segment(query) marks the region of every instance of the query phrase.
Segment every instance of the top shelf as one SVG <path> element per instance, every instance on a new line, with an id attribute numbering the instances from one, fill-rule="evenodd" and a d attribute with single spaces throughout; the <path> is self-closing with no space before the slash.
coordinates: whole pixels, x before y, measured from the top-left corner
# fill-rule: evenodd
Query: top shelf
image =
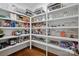
<path id="1" fill-rule="evenodd" d="M 72 4 L 70 5 L 69 5 L 65 7 L 60 8 L 55 10 L 49 11 L 48 14 L 54 12 L 56 12 L 62 10 L 73 7 L 79 5 L 77 4 Z M 43 14 L 36 15 L 31 18 L 36 17 L 47 15 L 46 14 L 46 13 L 41 13 Z"/>
<path id="2" fill-rule="evenodd" d="M 0 6 L 0 13 L 1 11 L 2 15 L 6 15 L 9 16 L 10 13 L 17 14 L 15 15 L 25 16 L 30 17 L 26 15 L 18 12 L 7 9 L 1 8 Z M 18 22 L 25 23 L 27 22 L 20 20 L 9 19 L 11 18 L 7 17 L 9 18 L 1 18 L 0 16 L 0 19 L 5 20 L 9 20 Z M 26 23 L 31 23 L 29 22 L 28 22 Z"/>
<path id="3" fill-rule="evenodd" d="M 18 12 L 7 9 L 5 9 L 0 7 L 0 9 L 9 13 L 13 13 L 18 15 L 25 16 L 30 17 L 26 15 Z"/>
<path id="4" fill-rule="evenodd" d="M 65 10 L 65 9 L 74 7 L 78 5 L 79 4 L 72 4 L 67 6 L 54 10 L 47 12 L 49 13 L 56 12 L 61 10 Z"/>

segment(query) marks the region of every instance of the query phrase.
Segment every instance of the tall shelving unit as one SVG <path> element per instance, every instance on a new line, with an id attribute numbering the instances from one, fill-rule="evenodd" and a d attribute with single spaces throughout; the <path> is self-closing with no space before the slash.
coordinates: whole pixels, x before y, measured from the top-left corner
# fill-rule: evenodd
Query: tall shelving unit
<path id="1" fill-rule="evenodd" d="M 36 40 L 31 40 L 35 43 L 41 44 L 46 46 L 46 50 L 45 48 L 46 52 L 46 56 L 48 51 L 58 54 L 56 55 L 76 55 L 74 51 L 70 49 L 58 46 L 59 45 L 55 45 L 48 42 L 51 40 L 55 40 L 60 42 L 63 41 L 67 41 L 72 42 L 73 41 L 78 42 L 79 41 L 78 36 L 78 28 L 79 28 L 78 24 L 78 20 L 79 14 L 78 15 L 79 10 L 78 12 L 78 7 L 79 5 L 77 4 L 71 4 L 66 6 L 65 6 L 55 10 L 51 11 L 50 12 L 46 11 L 48 13 L 39 14 L 41 15 L 33 16 L 32 18 L 36 17 L 35 20 L 32 19 L 33 22 L 31 23 L 39 23 L 37 24 L 39 25 L 35 24 L 36 27 L 32 27 L 33 30 L 41 29 L 42 31 L 42 29 L 46 30 L 44 35 L 40 33 L 37 32 L 39 31 L 33 32 L 32 36 L 35 36 L 36 38 Z M 51 32 L 49 33 L 48 31 L 53 29 L 59 32 L 64 32 L 62 31 L 66 32 L 65 31 L 68 33 L 71 31 L 73 32 L 72 35 L 73 33 L 76 37 L 75 38 L 71 38 L 68 36 L 64 37 L 63 35 L 63 37 L 59 35 L 61 34 L 54 32 L 52 33 L 56 35 L 51 35 L 50 33 L 53 31 L 49 31 Z M 45 42 L 37 40 L 37 36 L 38 38 L 42 37 L 40 38 L 44 38 L 47 40 L 45 41 L 44 39 Z M 45 19 L 41 18 L 45 15 L 46 16 Z M 45 26 L 40 25 L 40 22 L 41 24 L 44 23 L 46 24 L 42 24 Z M 41 19 L 39 19 L 40 16 Z M 70 23 L 67 22 L 68 20 L 69 22 Z M 74 24 L 71 23 L 74 22 Z M 39 47 L 38 44 L 37 47 Z M 63 28 L 64 30 L 62 30 Z M 67 32 L 68 30 L 69 32 Z M 78 46 L 77 48 L 79 48 Z M 60 46 L 60 43 L 59 44 Z"/>
<path id="2" fill-rule="evenodd" d="M 23 31 L 28 30 L 30 31 L 30 27 L 23 27 L 23 26 L 17 27 L 17 26 L 13 27 L 10 26 L 10 27 L 7 26 L 7 27 L 6 26 L 5 27 L 1 25 L 0 28 L 1 29 L 5 31 L 5 34 L 4 37 L 0 38 L 0 44 L 3 41 L 4 42 L 11 39 L 15 39 L 15 40 L 19 41 L 15 44 L 14 45 L 10 45 L 4 48 L 0 49 L 0 55 L 5 56 L 5 55 L 9 55 L 19 50 L 20 50 L 31 45 L 29 45 L 30 44 L 30 38 L 24 38 L 30 36 L 30 33 L 25 33 L 25 32 L 22 32 L 20 35 L 13 35 L 10 33 L 8 33 L 16 30 L 23 30 Z M 3 9 L 3 8 L 0 8 L 0 15 L 4 15 L 8 17 L 2 17 L 2 18 L 0 18 L 0 20 L 5 21 L 7 20 L 11 22 L 13 21 L 17 23 L 21 23 L 21 25 L 25 23 L 25 21 L 17 19 L 17 16 L 20 16 L 23 17 L 24 16 L 24 17 L 29 17 L 21 13 L 15 11 L 9 10 L 9 9 Z M 27 22 L 28 24 L 30 24 L 30 22 Z M 2 24 L 4 24 L 3 22 Z M 29 18 L 30 18 L 30 17 Z M 19 34 L 19 33 L 18 33 Z M 23 40 L 23 41 L 22 41 Z"/>
<path id="3" fill-rule="evenodd" d="M 5 36 L 1 38 L 0 37 L 0 41 L 5 40 L 11 39 L 14 38 L 18 38 L 25 37 L 29 36 L 29 39 L 25 41 L 21 42 L 11 46 L 6 47 L 2 49 L 0 49 L 0 55 L 9 55 L 28 46 L 30 46 L 30 49 L 32 49 L 32 45 L 36 46 L 37 47 L 45 50 L 47 52 L 45 53 L 47 57 L 48 53 L 48 52 L 55 53 L 53 54 L 60 55 L 77 55 L 74 51 L 68 48 L 62 47 L 61 45 L 61 41 L 67 41 L 71 42 L 73 41 L 78 42 L 78 49 L 79 47 L 79 32 L 78 34 L 79 30 L 79 4 L 71 4 L 57 9 L 56 10 L 48 11 L 48 10 L 47 8 L 46 13 L 41 14 L 30 17 L 28 18 L 30 18 L 30 22 L 26 22 L 31 25 L 29 26 L 31 27 L 24 28 L 26 27 L 0 27 L 0 29 L 7 30 L 11 30 L 22 29 L 20 30 L 28 29 L 29 31 L 30 32 L 26 34 L 22 34 L 18 36 Z M 11 18 L 0 18 L 0 19 L 5 20 L 16 21 L 14 22 L 21 23 L 25 23 L 25 21 L 19 20 L 16 19 L 17 14 L 18 15 L 22 16 L 26 16 L 25 14 L 19 13 L 11 10 L 0 8 L 0 11 L 3 12 L 4 16 L 6 14 L 10 15 Z M 69 35 L 67 36 L 65 36 L 65 34 L 74 34 L 75 36 L 74 38 L 73 35 L 72 35 L 71 39 Z M 54 43 L 50 41 L 57 41 L 57 43 L 56 44 L 52 44 Z M 60 35 L 60 34 L 62 31 L 63 35 Z M 70 33 L 69 32 L 72 30 L 72 32 Z M 14 17 L 11 16 L 14 15 Z M 7 31 L 6 31 L 7 33 L 9 32 Z M 75 24 L 72 24 L 73 23 Z"/>
<path id="4" fill-rule="evenodd" d="M 50 12 L 48 12 L 49 16 L 51 15 L 54 15 L 52 16 L 52 19 L 47 20 L 49 21 L 49 26 L 48 29 L 52 30 L 51 29 L 55 29 L 57 32 L 61 32 L 62 31 L 63 32 L 64 31 L 65 32 L 65 29 L 67 33 L 71 32 L 73 29 L 74 33 L 71 33 L 75 35 L 76 32 L 76 35 L 78 35 L 78 17 L 79 17 L 79 15 L 78 15 L 78 4 L 72 4 L 68 6 Z M 78 36 L 74 38 L 70 38 L 67 35 L 65 37 L 61 37 L 59 33 L 55 35 L 51 36 L 51 38 L 56 39 L 58 40 L 59 39 L 60 41 L 69 41 L 69 42 L 75 41 L 78 42 L 79 40 L 78 40 Z M 68 52 L 71 55 L 71 54 L 75 54 L 74 51 L 71 50 L 66 48 L 63 49 L 63 47 L 59 47 L 54 45 L 53 46 L 51 45 L 53 47 L 54 46 L 54 47 L 56 47 L 61 50 L 60 51 L 62 50 L 62 51 L 65 51 Z M 53 25 L 51 26 L 50 22 L 53 22 Z M 65 54 L 60 52 L 60 54 L 66 55 L 66 53 Z M 72 24 L 72 22 L 75 22 Z M 50 37 L 50 34 L 48 35 Z M 54 33 L 56 33 L 55 31 Z M 49 43 L 49 45 L 51 44 Z M 68 23 L 68 22 L 70 22 Z M 50 17 L 49 18 L 50 18 Z M 52 20 L 53 19 L 53 20 Z M 70 23 L 70 24 L 69 23 Z M 55 26 L 54 25 L 55 25 Z M 62 29 L 63 29 L 63 30 Z M 67 31 L 68 31 L 68 32 Z M 60 43 L 59 43 L 60 44 Z M 77 47 L 78 48 L 78 47 Z M 59 53 L 59 52 L 58 53 Z"/>

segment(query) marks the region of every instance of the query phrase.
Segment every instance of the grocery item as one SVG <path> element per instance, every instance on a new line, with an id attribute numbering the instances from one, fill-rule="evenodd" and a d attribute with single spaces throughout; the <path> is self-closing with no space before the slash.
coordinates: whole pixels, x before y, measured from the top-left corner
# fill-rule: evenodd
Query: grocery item
<path id="1" fill-rule="evenodd" d="M 0 49 L 2 49 L 2 46 L 0 42 Z"/>
<path id="2" fill-rule="evenodd" d="M 0 38 L 4 36 L 4 33 L 2 29 L 0 29 Z"/>
<path id="3" fill-rule="evenodd" d="M 62 7 L 62 4 L 60 3 L 54 3 L 56 4 L 50 3 L 50 5 L 49 3 L 47 7 L 49 11 L 51 11 Z"/>
<path id="4" fill-rule="evenodd" d="M 16 30 L 16 34 L 17 36 L 22 34 L 22 30 Z"/>
<path id="5" fill-rule="evenodd" d="M 9 44 L 6 42 L 2 42 L 1 44 L 1 48 L 4 48 L 8 46 Z"/>
<path id="6" fill-rule="evenodd" d="M 16 27 L 16 22 L 14 21 L 11 22 L 11 27 Z"/>
<path id="7" fill-rule="evenodd" d="M 12 31 L 12 36 L 16 36 L 16 31 Z"/>
<path id="8" fill-rule="evenodd" d="M 61 31 L 60 34 L 61 37 L 65 37 L 65 32 L 63 31 Z"/>
<path id="9" fill-rule="evenodd" d="M 44 7 L 39 7 L 41 8 L 35 9 L 34 13 L 37 14 L 45 13 L 44 9 L 42 8 Z"/>
<path id="10" fill-rule="evenodd" d="M 9 39 L 9 45 L 15 45 L 17 43 L 17 39 L 15 38 L 11 39 Z"/>
<path id="11" fill-rule="evenodd" d="M 51 40 L 48 42 L 55 45 L 59 45 L 59 42 L 57 41 Z"/>
<path id="12" fill-rule="evenodd" d="M 3 23 L 3 27 L 10 27 L 11 25 L 11 21 L 7 20 L 6 19 Z"/>
<path id="13" fill-rule="evenodd" d="M 61 41 L 60 43 L 60 47 L 66 48 L 72 50 L 76 52 L 78 48 L 78 42 L 74 41 Z"/>
<path id="14" fill-rule="evenodd" d="M 23 22 L 24 20 L 27 24 L 28 21 L 29 23 L 30 21 L 29 17 L 23 16 L 22 19 Z"/>

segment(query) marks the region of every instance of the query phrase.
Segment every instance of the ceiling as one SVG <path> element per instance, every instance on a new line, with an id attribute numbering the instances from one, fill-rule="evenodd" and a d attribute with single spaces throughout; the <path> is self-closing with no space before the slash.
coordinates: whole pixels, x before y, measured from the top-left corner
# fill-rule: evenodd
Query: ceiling
<path id="1" fill-rule="evenodd" d="M 33 11 L 38 8 L 43 7 L 45 10 L 45 8 L 47 4 L 48 3 L 16 3 L 17 6 L 19 6 L 24 9 L 28 9 L 32 11 Z"/>

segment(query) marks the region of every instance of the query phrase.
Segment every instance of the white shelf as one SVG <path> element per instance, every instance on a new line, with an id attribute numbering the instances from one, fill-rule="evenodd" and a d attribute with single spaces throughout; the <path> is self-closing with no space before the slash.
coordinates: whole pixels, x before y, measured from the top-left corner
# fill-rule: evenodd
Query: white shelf
<path id="1" fill-rule="evenodd" d="M 55 38 L 57 40 L 63 40 L 74 41 L 79 41 L 79 40 L 75 38 L 71 38 L 63 37 L 51 36 L 46 36 L 49 38 Z"/>
<path id="2" fill-rule="evenodd" d="M 16 22 L 27 23 L 24 21 L 19 20 L 15 20 L 8 18 L 0 18 L 0 19 L 5 20 L 16 21 Z M 28 23 L 30 23 L 30 22 L 26 22 Z"/>
<path id="3" fill-rule="evenodd" d="M 32 18 L 42 16 L 46 15 L 46 13 L 41 13 L 43 14 L 40 14 L 32 16 Z"/>
<path id="4" fill-rule="evenodd" d="M 31 28 L 19 27 L 0 27 L 2 29 L 29 29 Z"/>
<path id="5" fill-rule="evenodd" d="M 9 18 L 4 18 L 0 17 L 0 19 L 5 20 L 12 20 Z"/>
<path id="6" fill-rule="evenodd" d="M 1 38 L 0 39 L 1 40 L 13 38 L 17 38 L 19 36 L 5 36 Z"/>
<path id="7" fill-rule="evenodd" d="M 52 21 L 64 19 L 76 18 L 79 17 L 79 15 L 75 15 L 71 16 L 66 16 L 58 18 L 54 18 L 50 20 L 46 20 L 48 21 Z"/>
<path id="8" fill-rule="evenodd" d="M 79 28 L 78 26 L 61 26 L 57 27 L 35 27 L 31 29 L 47 29 L 45 28 L 50 29 L 58 29 L 63 28 L 61 29 L 66 28 Z"/>
<path id="9" fill-rule="evenodd" d="M 51 47 L 57 49 L 67 52 L 70 52 L 68 53 L 74 54 L 74 51 L 67 49 L 54 45 L 50 44 L 46 44 L 46 43 L 40 41 L 32 40 L 32 42 L 40 44 Z"/>
<path id="10" fill-rule="evenodd" d="M 31 41 L 29 40 L 19 43 L 15 44 L 16 45 L 5 47 L 7 48 L 0 49 L 0 51 L 3 51 L 14 47 L 27 43 Z"/>
<path id="11" fill-rule="evenodd" d="M 27 15 L 14 11 L 7 9 L 1 8 L 0 6 L 0 9 L 7 12 L 12 13 L 23 16 L 27 16 Z M 29 16 L 28 15 L 28 17 L 29 17 Z"/>
<path id="12" fill-rule="evenodd" d="M 61 10 L 73 7 L 79 5 L 77 4 L 73 4 L 69 5 L 65 7 L 60 8 L 52 11 L 47 12 L 49 13 L 56 12 Z M 41 13 L 43 14 L 36 15 L 31 18 L 35 17 L 42 16 L 46 14 L 47 13 Z"/>
<path id="13" fill-rule="evenodd" d="M 25 16 L 27 16 L 27 15 L 20 13 L 15 11 L 9 10 L 9 12 L 14 13 L 18 15 Z M 30 16 L 28 16 L 28 17 L 29 17 Z"/>
<path id="14" fill-rule="evenodd" d="M 51 44 L 47 44 L 47 46 L 60 50 L 73 54 L 75 53 L 73 52 L 75 51 L 71 50 L 64 48 Z"/>
<path id="15" fill-rule="evenodd" d="M 46 22 L 46 20 L 42 20 L 40 21 L 35 21 L 30 23 L 39 23 Z"/>
<path id="16" fill-rule="evenodd" d="M 0 8 L 0 9 L 9 13 L 13 13 L 18 15 L 30 17 L 26 15 L 18 12 L 6 9 Z M 0 18 L 1 19 L 14 21 L 19 22 L 25 23 L 25 21 L 18 20 L 14 20 L 9 18 Z M 26 22 L 29 23 L 31 22 Z"/>
<path id="17" fill-rule="evenodd" d="M 39 44 L 42 44 L 46 46 L 46 43 L 40 41 L 34 40 L 31 41 Z"/>
<path id="18" fill-rule="evenodd" d="M 65 7 L 64 7 L 51 11 L 47 12 L 50 13 L 60 11 L 61 11 L 65 9 L 74 7 L 78 5 L 79 4 L 72 4 L 70 5 L 69 5 Z"/>
<path id="19" fill-rule="evenodd" d="M 18 37 L 30 36 L 30 34 L 23 34 Z"/>
<path id="20" fill-rule="evenodd" d="M 50 20 L 46 20 L 42 21 L 44 20 L 32 22 L 30 23 L 40 23 L 45 22 L 58 20 L 65 19 L 75 18 L 79 17 L 79 15 L 75 15 L 71 16 L 64 16 L 66 17 L 55 18 Z"/>
<path id="21" fill-rule="evenodd" d="M 59 28 L 57 29 L 62 28 L 79 28 L 78 26 L 61 26 L 59 27 L 47 27 L 47 29 L 54 29 L 57 28 L 55 29 Z"/>
<path id="22" fill-rule="evenodd" d="M 46 37 L 46 35 L 36 34 L 32 34 L 33 36 L 42 37 Z"/>
<path id="23" fill-rule="evenodd" d="M 16 38 L 25 36 L 29 36 L 31 34 L 21 34 L 23 35 L 15 36 L 5 36 L 1 38 L 0 39 L 1 40 L 9 39 L 12 38 Z"/>
<path id="24" fill-rule="evenodd" d="M 40 37 L 51 38 L 55 38 L 57 40 L 63 40 L 74 41 L 79 41 L 78 39 L 72 38 L 63 37 L 53 36 L 49 36 L 37 34 L 31 34 L 34 36 Z"/>
<path id="25" fill-rule="evenodd" d="M 31 28 L 34 29 L 46 29 L 46 27 L 33 27 L 35 28 Z"/>

